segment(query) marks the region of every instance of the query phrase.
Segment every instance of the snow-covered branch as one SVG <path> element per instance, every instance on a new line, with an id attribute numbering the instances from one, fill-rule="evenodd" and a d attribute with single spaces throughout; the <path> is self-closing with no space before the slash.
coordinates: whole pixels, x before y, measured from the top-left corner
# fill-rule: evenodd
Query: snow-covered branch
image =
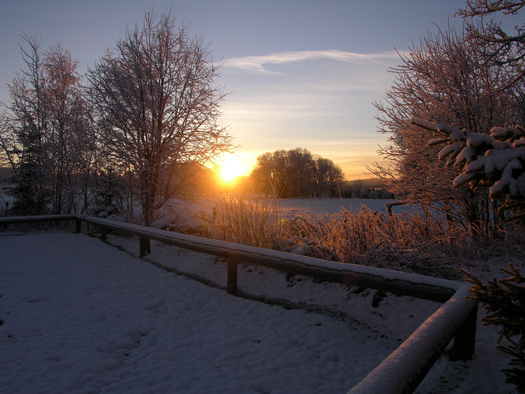
<path id="1" fill-rule="evenodd" d="M 436 124 L 417 118 L 412 118 L 412 123 L 428 130 L 438 133 L 443 137 L 432 139 L 428 144 L 448 143 L 439 153 L 439 160 L 447 160 L 447 166 L 453 165 L 460 168 L 462 172 L 454 181 L 454 187 L 458 187 L 466 183 L 470 183 L 474 186 L 484 186 L 490 188 L 490 196 L 494 198 L 506 196 L 512 198 L 521 199 L 525 198 L 525 129 L 518 125 L 514 127 L 495 127 L 490 130 L 490 134 L 474 133 L 443 124 Z"/>

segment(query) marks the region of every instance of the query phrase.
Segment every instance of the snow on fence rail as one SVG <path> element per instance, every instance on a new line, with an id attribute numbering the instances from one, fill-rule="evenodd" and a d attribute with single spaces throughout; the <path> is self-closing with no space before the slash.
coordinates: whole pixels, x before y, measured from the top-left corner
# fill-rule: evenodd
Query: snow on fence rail
<path id="1" fill-rule="evenodd" d="M 164 243 L 219 257 L 228 258 L 227 292 L 234 294 L 237 289 L 237 266 L 239 262 L 251 263 L 321 280 L 375 289 L 445 303 L 422 324 L 402 345 L 387 358 L 362 381 L 348 392 L 349 394 L 366 393 L 412 393 L 417 387 L 453 338 L 452 358 L 468 360 L 474 353 L 478 305 L 467 299 L 469 285 L 465 283 L 378 268 L 333 262 L 266 249 L 237 244 L 231 242 L 208 239 L 104 219 L 80 215 L 49 215 L 47 216 L 17 217 L 0 218 L 0 224 L 22 223 L 48 221 L 74 220 L 76 224 L 76 231 L 81 232 L 81 221 L 100 227 L 101 238 L 105 238 L 107 231 L 112 230 L 138 236 L 140 241 L 140 256 L 144 256 L 149 248 L 149 240 L 154 240 Z"/>

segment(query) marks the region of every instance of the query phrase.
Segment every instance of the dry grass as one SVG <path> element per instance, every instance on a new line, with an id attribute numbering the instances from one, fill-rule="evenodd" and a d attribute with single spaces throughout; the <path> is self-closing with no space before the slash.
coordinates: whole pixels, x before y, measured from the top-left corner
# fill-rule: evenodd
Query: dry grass
<path id="1" fill-rule="evenodd" d="M 202 215 L 198 218 L 204 223 L 201 233 L 204 237 L 215 239 L 225 240 L 237 243 L 265 248 L 273 248 L 273 239 L 279 236 L 281 229 L 281 217 L 277 201 L 272 199 L 265 198 L 249 200 L 241 198 L 223 198 L 220 202 L 213 218 L 208 215 Z"/>
<path id="2" fill-rule="evenodd" d="M 363 206 L 358 212 L 346 210 L 332 215 L 320 216 L 297 216 L 290 220 L 284 220 L 280 212 L 278 201 L 270 199 L 256 199 L 230 198 L 222 201 L 214 217 L 200 217 L 204 224 L 201 234 L 206 237 L 266 248 L 340 262 L 367 265 L 448 278 L 459 278 L 458 268 L 486 258 L 491 254 L 506 250 L 511 242 L 518 246 L 522 235 L 522 230 L 518 229 L 519 234 L 513 232 L 505 242 L 476 237 L 463 227 L 450 224 L 446 220 L 421 215 L 415 212 L 394 215 L 390 216 L 373 211 Z"/>

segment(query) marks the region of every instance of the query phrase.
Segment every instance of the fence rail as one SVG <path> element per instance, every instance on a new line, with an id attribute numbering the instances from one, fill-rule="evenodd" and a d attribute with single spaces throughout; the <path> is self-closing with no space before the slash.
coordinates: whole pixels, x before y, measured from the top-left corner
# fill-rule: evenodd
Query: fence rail
<path id="1" fill-rule="evenodd" d="M 227 292 L 234 294 L 237 289 L 237 264 L 243 262 L 268 267 L 295 274 L 305 275 L 320 280 L 359 286 L 445 303 L 419 327 L 401 346 L 388 357 L 361 382 L 348 392 L 353 394 L 362 393 L 412 393 L 420 383 L 452 339 L 454 339 L 451 357 L 462 360 L 471 358 L 474 352 L 478 305 L 467 299 L 469 285 L 465 283 L 371 267 L 333 262 L 271 250 L 193 236 L 105 219 L 81 215 L 50 215 L 46 216 L 18 217 L 0 218 L 0 224 L 25 223 L 29 222 L 70 220 L 76 222 L 76 231 L 81 233 L 81 222 L 85 222 L 99 227 L 103 240 L 109 230 L 135 235 L 139 237 L 141 257 L 148 253 L 150 239 L 187 249 L 228 259 Z"/>

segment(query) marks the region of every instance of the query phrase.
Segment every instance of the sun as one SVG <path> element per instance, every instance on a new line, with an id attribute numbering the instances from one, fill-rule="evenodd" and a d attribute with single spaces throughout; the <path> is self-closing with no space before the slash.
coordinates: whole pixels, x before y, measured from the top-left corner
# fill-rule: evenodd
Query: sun
<path id="1" fill-rule="evenodd" d="M 240 159 L 238 156 L 231 154 L 222 158 L 223 163 L 220 169 L 220 174 L 223 182 L 232 183 L 237 177 L 241 176 L 246 175 L 247 171 L 246 166 Z"/>
<path id="2" fill-rule="evenodd" d="M 225 163 L 221 168 L 221 176 L 224 181 L 231 181 L 235 178 L 240 175 L 238 167 L 231 163 Z"/>

